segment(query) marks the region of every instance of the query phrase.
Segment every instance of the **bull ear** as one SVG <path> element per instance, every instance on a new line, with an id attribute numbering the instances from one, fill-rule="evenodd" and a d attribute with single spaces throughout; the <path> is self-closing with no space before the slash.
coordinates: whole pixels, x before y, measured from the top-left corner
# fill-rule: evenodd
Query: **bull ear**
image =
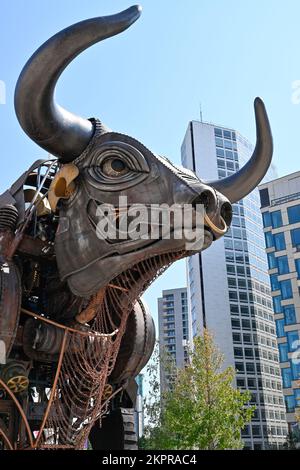
<path id="1" fill-rule="evenodd" d="M 22 70 L 16 86 L 15 95 L 15 110 L 21 126 L 31 139 L 52 155 L 56 156 L 64 163 L 70 162 L 80 155 L 87 146 L 94 133 L 93 123 L 64 109 L 56 103 L 54 97 L 56 84 L 60 76 L 69 63 L 87 48 L 100 41 L 120 33 L 125 30 L 139 18 L 142 9 L 136 5 L 124 11 L 114 15 L 89 19 L 73 25 L 59 32 L 42 45 L 33 55 Z"/>
<path id="2" fill-rule="evenodd" d="M 58 203 L 60 199 L 68 199 L 74 192 L 76 188 L 74 180 L 76 179 L 79 174 L 79 171 L 76 165 L 72 163 L 63 165 L 59 172 L 55 176 L 53 180 L 49 189 L 48 198 L 49 203 L 52 211 L 56 212 Z"/>
<path id="3" fill-rule="evenodd" d="M 260 98 L 256 98 L 254 103 L 256 123 L 256 133 L 257 135 L 256 146 L 250 160 L 236 173 L 226 178 L 219 180 L 206 183 L 213 187 L 228 198 L 231 203 L 237 202 L 242 199 L 252 191 L 261 181 L 267 172 L 271 163 L 273 151 L 273 142 L 271 130 L 266 110 L 263 102 Z"/>

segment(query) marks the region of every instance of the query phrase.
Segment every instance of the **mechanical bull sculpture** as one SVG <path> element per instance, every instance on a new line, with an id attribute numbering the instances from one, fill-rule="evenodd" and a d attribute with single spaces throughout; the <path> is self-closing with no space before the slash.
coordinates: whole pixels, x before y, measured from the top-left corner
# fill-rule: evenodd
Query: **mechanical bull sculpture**
<path id="1" fill-rule="evenodd" d="M 55 86 L 62 72 L 72 60 L 91 45 L 125 30 L 140 17 L 140 7 L 135 6 L 115 15 L 83 21 L 58 33 L 39 48 L 26 64 L 18 80 L 15 95 L 15 109 L 20 124 L 29 137 L 53 157 L 35 162 L 0 198 L 0 427 L 0 441 L 3 448 L 82 448 L 89 437 L 94 449 L 136 448 L 133 427 L 133 413 L 136 391 L 134 379 L 147 362 L 152 352 L 155 338 L 154 324 L 140 296 L 151 282 L 173 262 L 190 254 L 184 237 L 152 240 L 144 238 L 108 240 L 97 235 L 97 207 L 101 204 L 118 205 L 119 196 L 127 197 L 127 204 L 190 205 L 196 209 L 197 204 L 203 204 L 205 212 L 203 250 L 225 233 L 231 221 L 231 204 L 241 199 L 255 188 L 267 172 L 272 156 L 272 138 L 266 111 L 260 98 L 255 100 L 257 142 L 253 155 L 246 165 L 235 174 L 222 180 L 203 182 L 191 171 L 175 166 L 166 158 L 156 155 L 135 139 L 109 129 L 99 120 L 79 117 L 59 106 L 54 99 Z"/>

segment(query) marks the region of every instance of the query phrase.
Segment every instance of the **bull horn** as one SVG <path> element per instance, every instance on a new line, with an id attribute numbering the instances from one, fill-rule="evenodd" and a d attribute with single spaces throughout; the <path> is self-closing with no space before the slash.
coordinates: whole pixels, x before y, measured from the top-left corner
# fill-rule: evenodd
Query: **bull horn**
<path id="1" fill-rule="evenodd" d="M 223 179 L 207 183 L 208 184 L 213 187 L 228 198 L 231 203 L 237 202 L 242 199 L 247 195 L 258 185 L 265 175 L 271 163 L 273 151 L 273 140 L 267 113 L 263 102 L 260 98 L 256 98 L 254 102 L 256 125 L 256 145 L 251 158 L 237 173 Z"/>
<path id="2" fill-rule="evenodd" d="M 94 44 L 109 37 L 113 36 L 125 30 L 139 18 L 142 9 L 138 6 L 132 6 L 126 10 L 114 15 L 89 19 L 73 25 L 59 32 L 42 45 L 33 55 L 26 64 L 21 73 L 16 86 L 15 97 L 15 110 L 21 126 L 31 139 L 44 149 L 64 162 L 69 162 L 81 154 L 88 144 L 93 135 L 94 129 L 92 122 L 69 112 L 58 105 L 54 99 L 55 86 L 60 76 L 68 64 L 83 51 Z"/>

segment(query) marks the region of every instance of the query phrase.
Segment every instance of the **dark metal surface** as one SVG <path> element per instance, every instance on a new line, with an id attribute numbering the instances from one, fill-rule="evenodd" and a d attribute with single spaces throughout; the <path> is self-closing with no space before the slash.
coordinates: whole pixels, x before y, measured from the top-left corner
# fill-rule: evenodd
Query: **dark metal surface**
<path id="1" fill-rule="evenodd" d="M 150 358 L 154 348 L 155 340 L 155 326 L 151 315 L 146 305 L 140 300 L 135 306 L 135 308 L 129 316 L 126 329 L 121 344 L 115 367 L 110 376 L 110 382 L 119 384 L 124 383 L 132 377 L 136 377 L 146 364 Z"/>
<path id="2" fill-rule="evenodd" d="M 113 243 L 109 240 L 99 238 L 96 232 L 96 227 L 99 220 L 96 213 L 99 203 L 106 203 L 118 207 L 120 194 L 127 197 L 128 206 L 135 203 L 147 205 L 154 204 L 181 205 L 201 202 L 204 195 L 204 202 L 208 201 L 207 211 L 217 225 L 221 225 L 221 214 L 224 204 L 231 205 L 225 197 L 199 180 L 193 172 L 175 166 L 168 160 L 154 154 L 134 138 L 113 132 L 103 134 L 97 125 L 94 137 L 83 154 L 74 161 L 80 172 L 80 176 L 76 181 L 76 194 L 60 205 L 59 213 L 60 217 L 55 240 L 55 248 L 61 280 L 67 280 L 71 290 L 75 295 L 84 296 L 93 295 L 115 277 L 133 264 L 157 254 L 185 250 L 186 238 L 149 240 L 137 239 L 120 240 Z M 112 178 L 107 178 L 100 172 L 104 154 L 114 156 L 117 148 L 118 158 L 122 158 L 125 143 L 128 154 L 130 153 L 132 169 L 123 177 L 113 179 L 114 187 L 112 191 Z M 221 237 L 217 232 L 213 235 L 206 231 L 202 249 L 206 249 L 211 244 L 212 240 Z M 176 228 L 171 226 L 171 232 Z"/>
<path id="3" fill-rule="evenodd" d="M 57 104 L 54 99 L 55 86 L 61 74 L 68 64 L 78 55 L 87 48 L 100 41 L 120 33 L 125 30 L 139 18 L 141 10 L 139 6 L 134 6 L 118 14 L 86 20 L 68 27 L 51 38 L 39 48 L 26 64 L 18 80 L 15 93 L 15 107 L 17 116 L 23 129 L 36 143 L 49 152 L 64 161 L 71 161 L 77 156 L 81 154 L 93 135 L 93 126 L 91 122 L 67 111 Z"/>
<path id="4" fill-rule="evenodd" d="M 8 357 L 12 348 L 18 327 L 21 302 L 21 282 L 18 268 L 16 266 L 13 262 L 8 261 L 0 267 L 0 337 L 1 341 L 4 341 L 6 349 L 6 356 Z"/>

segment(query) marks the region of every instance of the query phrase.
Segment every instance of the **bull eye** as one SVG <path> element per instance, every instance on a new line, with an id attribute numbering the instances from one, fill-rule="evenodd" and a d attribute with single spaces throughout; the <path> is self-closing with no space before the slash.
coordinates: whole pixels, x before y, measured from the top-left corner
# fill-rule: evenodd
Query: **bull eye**
<path id="1" fill-rule="evenodd" d="M 116 176 L 114 177 L 122 176 L 128 173 L 129 169 L 125 162 L 119 158 L 113 157 L 105 160 L 102 165 L 101 169 L 103 173 L 107 176 L 112 177 Z"/>

